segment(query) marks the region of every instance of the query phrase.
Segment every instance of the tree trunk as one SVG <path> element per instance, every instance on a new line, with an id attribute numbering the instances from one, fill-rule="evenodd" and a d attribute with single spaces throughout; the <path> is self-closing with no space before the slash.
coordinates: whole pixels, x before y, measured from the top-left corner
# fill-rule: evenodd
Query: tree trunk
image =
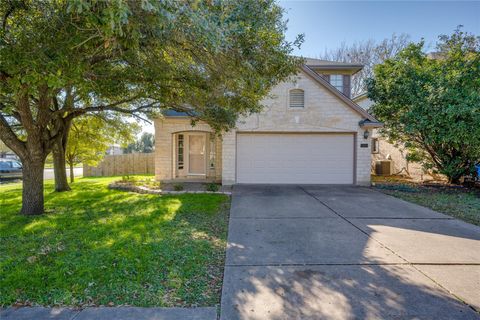
<path id="1" fill-rule="evenodd" d="M 23 180 L 22 203 L 22 207 L 20 213 L 24 215 L 38 215 L 43 214 L 44 210 L 44 194 L 43 192 L 44 188 L 43 184 L 44 180 L 44 161 L 30 161 L 22 161 L 23 167 Z"/>
<path id="2" fill-rule="evenodd" d="M 70 183 L 74 183 L 74 168 L 73 163 L 70 163 Z"/>
<path id="3" fill-rule="evenodd" d="M 55 187 L 55 191 L 60 192 L 67 191 L 71 190 L 69 186 L 67 178 L 66 165 L 65 150 L 63 146 L 62 142 L 57 142 L 53 147 L 53 152 L 52 150 L 54 167 Z"/>

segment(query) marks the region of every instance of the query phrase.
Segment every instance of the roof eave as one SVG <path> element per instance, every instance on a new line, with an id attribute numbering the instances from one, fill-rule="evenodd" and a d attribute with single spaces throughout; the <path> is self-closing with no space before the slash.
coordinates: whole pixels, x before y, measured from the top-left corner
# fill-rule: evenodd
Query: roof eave
<path id="1" fill-rule="evenodd" d="M 329 66 L 321 65 L 307 65 L 308 68 L 314 69 L 330 71 L 333 70 L 341 70 L 352 71 L 352 75 L 356 74 L 357 73 L 363 69 L 363 65 L 352 65 L 348 66 L 340 65 L 327 65 Z"/>
<path id="2" fill-rule="evenodd" d="M 306 65 L 301 66 L 301 70 L 318 82 L 318 83 L 322 85 L 341 100 L 344 102 L 355 111 L 364 117 L 368 120 L 372 122 L 378 122 L 376 119 L 361 107 L 358 105 L 351 99 L 339 91 L 333 86 L 325 79 L 319 75 L 309 67 Z"/>
<path id="3" fill-rule="evenodd" d="M 361 100 L 365 98 L 368 98 L 368 93 L 366 92 L 363 93 L 354 97 L 352 97 L 352 99 L 354 102 L 358 102 L 356 101 Z"/>
<path id="4" fill-rule="evenodd" d="M 372 128 L 379 128 L 384 127 L 384 123 L 377 121 L 371 121 L 367 119 L 363 120 L 362 119 L 359 123 L 359 126 L 362 128 L 367 128 L 365 129 Z"/>

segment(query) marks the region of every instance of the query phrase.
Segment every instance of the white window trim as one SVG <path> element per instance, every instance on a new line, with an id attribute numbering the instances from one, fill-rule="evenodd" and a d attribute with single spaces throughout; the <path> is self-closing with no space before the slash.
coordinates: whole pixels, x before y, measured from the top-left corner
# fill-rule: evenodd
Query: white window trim
<path id="1" fill-rule="evenodd" d="M 380 142 L 378 138 L 377 137 L 373 137 L 371 140 L 371 153 L 374 154 L 379 154 L 380 152 Z"/>
<path id="2" fill-rule="evenodd" d="M 344 82 L 343 84 L 344 76 L 343 74 L 331 74 L 329 77 L 329 81 L 332 86 L 333 86 L 339 91 L 343 93 L 344 87 Z M 341 84 L 337 86 L 337 85 L 333 83 L 332 78 L 334 77 L 338 77 L 340 78 L 340 82 Z M 337 83 L 337 82 L 338 81 L 334 82 Z"/>

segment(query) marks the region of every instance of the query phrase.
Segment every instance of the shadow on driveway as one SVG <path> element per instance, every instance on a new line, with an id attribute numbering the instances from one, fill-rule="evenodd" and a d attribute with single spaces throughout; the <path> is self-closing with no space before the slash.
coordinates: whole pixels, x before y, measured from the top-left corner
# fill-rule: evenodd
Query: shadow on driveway
<path id="1" fill-rule="evenodd" d="M 221 319 L 478 319 L 480 315 L 472 309 L 480 306 L 480 229 L 425 208 L 382 194 L 367 188 L 331 186 L 240 186 L 234 188 L 230 220 L 226 267 L 222 295 Z"/>

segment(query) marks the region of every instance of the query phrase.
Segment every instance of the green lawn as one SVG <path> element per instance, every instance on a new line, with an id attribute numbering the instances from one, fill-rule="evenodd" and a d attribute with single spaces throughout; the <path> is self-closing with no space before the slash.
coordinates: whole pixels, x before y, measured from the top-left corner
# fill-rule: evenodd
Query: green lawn
<path id="1" fill-rule="evenodd" d="M 380 184 L 375 187 L 380 191 L 394 196 L 432 209 L 446 214 L 467 222 L 480 226 L 480 191 L 471 191 L 464 189 L 429 187 L 424 187 L 419 185 L 399 183 L 400 184 Z"/>
<path id="2" fill-rule="evenodd" d="M 0 305 L 25 304 L 82 306 L 93 305 L 178 306 L 212 306 L 219 303 L 225 253 L 228 216 L 228 200 L 227 196 L 202 194 L 166 196 L 135 194 L 107 189 L 107 184 L 118 178 L 82 178 L 72 185 L 72 192 L 54 193 L 52 182 L 46 182 L 46 215 L 35 217 L 26 217 L 18 215 L 21 203 L 21 187 L 19 183 L 0 186 Z"/>

